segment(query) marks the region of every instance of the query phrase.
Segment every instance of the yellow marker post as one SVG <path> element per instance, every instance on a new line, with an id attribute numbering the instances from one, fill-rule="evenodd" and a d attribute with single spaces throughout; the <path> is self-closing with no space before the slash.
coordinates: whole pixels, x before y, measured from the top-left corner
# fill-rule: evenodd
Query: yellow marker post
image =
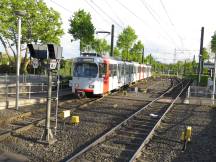
<path id="1" fill-rule="evenodd" d="M 79 116 L 72 116 L 71 119 L 71 123 L 74 124 L 79 124 L 80 120 L 79 121 Z"/>
<path id="2" fill-rule="evenodd" d="M 186 139 L 189 143 L 191 141 L 192 129 L 192 127 L 191 126 L 187 126 L 186 131 Z"/>
<path id="3" fill-rule="evenodd" d="M 127 95 L 127 91 L 123 91 L 123 95 L 126 96 Z"/>
<path id="4" fill-rule="evenodd" d="M 182 140 L 184 142 L 182 150 L 183 152 L 186 148 L 187 143 L 191 141 L 192 131 L 192 127 L 191 126 L 187 126 L 185 130 L 185 132 L 184 130 L 181 134 L 181 142 Z"/>
<path id="5" fill-rule="evenodd" d="M 180 140 L 183 142 L 185 141 L 185 132 L 183 130 L 181 134 Z"/>

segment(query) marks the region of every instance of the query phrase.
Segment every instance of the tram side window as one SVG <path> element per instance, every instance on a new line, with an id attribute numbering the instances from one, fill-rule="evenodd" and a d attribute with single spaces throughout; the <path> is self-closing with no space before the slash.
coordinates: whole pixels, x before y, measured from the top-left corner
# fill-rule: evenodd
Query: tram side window
<path id="1" fill-rule="evenodd" d="M 125 74 L 128 75 L 129 73 L 129 67 L 126 63 L 125 65 Z"/>
<path id="2" fill-rule="evenodd" d="M 117 76 L 117 64 L 114 64 L 113 67 L 113 76 Z"/>
<path id="3" fill-rule="evenodd" d="M 118 64 L 117 68 L 118 66 L 118 76 L 122 75 L 121 74 L 122 65 L 120 64 Z"/>
<path id="4" fill-rule="evenodd" d="M 110 64 L 109 68 L 110 72 L 110 76 L 117 76 L 117 64 Z"/>
<path id="5" fill-rule="evenodd" d="M 107 70 L 105 69 L 107 69 L 107 65 L 103 63 L 100 63 L 99 66 L 99 76 L 101 79 L 104 75 L 105 76 Z"/>
<path id="6" fill-rule="evenodd" d="M 122 64 L 121 73 L 122 76 L 124 76 L 124 72 L 125 66 L 126 65 Z"/>
<path id="7" fill-rule="evenodd" d="M 129 70 L 131 75 L 133 72 L 133 66 L 131 65 L 129 65 Z"/>
<path id="8" fill-rule="evenodd" d="M 112 76 L 113 66 L 111 63 L 109 66 L 109 76 Z"/>

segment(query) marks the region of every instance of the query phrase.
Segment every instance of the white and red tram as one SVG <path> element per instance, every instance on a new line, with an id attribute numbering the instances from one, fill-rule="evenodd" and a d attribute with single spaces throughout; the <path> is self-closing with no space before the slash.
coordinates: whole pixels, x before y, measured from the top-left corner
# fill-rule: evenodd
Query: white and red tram
<path id="1" fill-rule="evenodd" d="M 98 56 L 97 54 L 88 53 L 84 53 L 83 56 L 78 57 L 74 59 L 73 78 L 69 83 L 72 88 L 72 93 L 90 93 L 96 95 L 100 95 L 105 94 L 113 90 L 118 89 L 123 86 L 151 76 L 151 66 L 137 63 L 133 62 L 129 62 L 116 60 L 112 58 Z"/>

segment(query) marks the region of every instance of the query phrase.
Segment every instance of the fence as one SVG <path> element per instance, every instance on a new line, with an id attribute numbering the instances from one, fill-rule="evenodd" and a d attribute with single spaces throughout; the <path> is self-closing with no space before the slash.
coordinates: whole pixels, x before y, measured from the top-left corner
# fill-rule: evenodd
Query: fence
<path id="1" fill-rule="evenodd" d="M 20 98 L 29 98 L 27 99 L 37 98 L 46 97 L 47 93 L 48 85 L 43 83 L 39 84 L 27 83 L 23 84 L 20 84 Z M 16 90 L 16 85 L 14 84 L 5 84 L 4 86 L 0 85 L 0 100 L 3 101 L 8 101 L 9 98 L 12 99 L 14 98 L 15 100 Z M 61 84 L 60 82 L 60 87 L 59 91 L 60 93 L 63 91 L 69 90 L 72 88 L 69 88 L 68 84 Z M 52 86 L 53 94 L 54 95 L 56 95 L 57 85 L 53 84 Z"/>
<path id="2" fill-rule="evenodd" d="M 201 97 L 210 98 L 212 97 L 212 93 L 213 93 L 211 88 L 209 87 L 204 87 L 194 86 L 190 86 L 189 85 L 188 90 L 187 96 L 190 97 Z"/>
<path id="3" fill-rule="evenodd" d="M 187 96 L 187 100 L 186 98 L 185 103 L 193 104 L 198 105 L 205 105 L 212 106 L 216 104 L 216 100 L 212 98 L 213 96 L 213 94 L 212 87 L 205 87 L 193 86 L 189 86 L 188 89 Z M 214 96 L 215 98 L 215 93 Z"/>
<path id="4" fill-rule="evenodd" d="M 45 75 L 33 75 L 29 74 L 27 75 L 23 74 L 19 76 L 19 79 L 20 83 L 46 83 L 47 81 L 47 76 Z M 2 75 L 0 75 L 0 84 L 4 84 L 8 83 L 9 84 L 16 83 L 16 75 L 12 75 L 4 74 Z M 56 78 L 57 77 L 53 77 L 54 81 Z"/>

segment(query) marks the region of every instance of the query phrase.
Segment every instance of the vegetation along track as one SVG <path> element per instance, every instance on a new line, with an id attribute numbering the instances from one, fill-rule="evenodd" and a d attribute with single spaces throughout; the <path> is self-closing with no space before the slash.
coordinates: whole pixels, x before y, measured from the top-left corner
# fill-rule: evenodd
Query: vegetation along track
<path id="1" fill-rule="evenodd" d="M 187 86 L 189 85 L 189 81 L 184 81 L 179 83 L 168 90 L 160 96 L 149 103 L 141 109 L 135 112 L 122 122 L 101 136 L 92 143 L 83 149 L 79 152 L 71 156 L 67 161 L 86 161 L 84 160 L 91 161 L 133 161 L 137 156 L 140 150 L 149 140 L 162 119 L 179 97 Z M 171 103 L 157 103 L 157 101 L 164 97 L 169 97 L 173 99 Z"/>

